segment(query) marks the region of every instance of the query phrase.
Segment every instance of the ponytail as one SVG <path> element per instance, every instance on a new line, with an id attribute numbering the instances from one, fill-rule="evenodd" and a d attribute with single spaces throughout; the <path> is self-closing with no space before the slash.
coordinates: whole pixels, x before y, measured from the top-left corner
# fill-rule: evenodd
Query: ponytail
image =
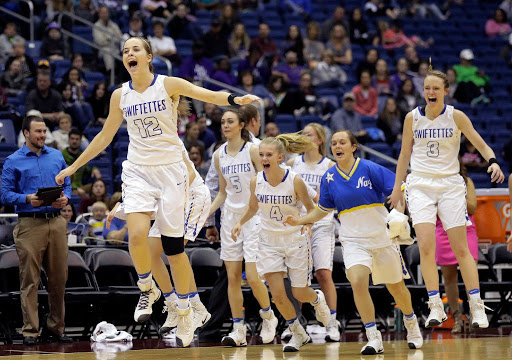
<path id="1" fill-rule="evenodd" d="M 274 137 L 267 137 L 261 142 L 267 144 L 272 144 L 276 147 L 280 154 L 291 153 L 299 154 L 304 152 L 315 148 L 316 146 L 309 138 L 299 132 L 295 132 L 297 133 L 281 134 Z"/>
<path id="2" fill-rule="evenodd" d="M 448 89 L 449 87 L 449 82 L 446 74 L 438 70 L 433 70 L 432 64 L 431 57 L 429 57 L 429 64 L 428 71 L 426 76 L 434 76 L 442 79 L 444 84 L 445 89 Z"/>

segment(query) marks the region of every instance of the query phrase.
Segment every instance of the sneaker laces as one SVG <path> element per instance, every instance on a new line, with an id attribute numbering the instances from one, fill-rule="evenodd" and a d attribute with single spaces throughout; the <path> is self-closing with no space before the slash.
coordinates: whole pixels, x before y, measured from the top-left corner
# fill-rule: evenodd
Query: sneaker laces
<path id="1" fill-rule="evenodd" d="M 145 309 L 147 309 L 149 305 L 149 298 L 151 290 L 147 290 L 149 291 L 141 292 L 141 293 L 137 307 L 142 310 Z"/>
<path id="2" fill-rule="evenodd" d="M 264 319 L 263 322 L 262 326 L 262 330 L 267 331 L 272 331 L 271 325 L 270 323 L 271 319 Z"/>
<path id="3" fill-rule="evenodd" d="M 470 305 L 471 309 L 486 311 L 484 310 L 486 309 L 490 311 L 495 311 L 483 303 L 483 300 L 479 301 L 477 299 L 470 301 Z"/>

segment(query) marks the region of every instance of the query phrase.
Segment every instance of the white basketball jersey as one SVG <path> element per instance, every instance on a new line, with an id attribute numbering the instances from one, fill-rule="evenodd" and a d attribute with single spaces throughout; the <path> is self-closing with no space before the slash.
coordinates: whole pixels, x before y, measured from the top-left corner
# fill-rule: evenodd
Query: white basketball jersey
<path id="1" fill-rule="evenodd" d="M 261 142 L 261 140 L 255 136 L 252 132 L 249 131 L 250 137 L 251 137 L 251 141 L 256 145 L 257 145 L 258 147 Z"/>
<path id="2" fill-rule="evenodd" d="M 256 175 L 256 171 L 253 165 L 250 153 L 252 143 L 246 142 L 234 158 L 227 153 L 227 143 L 223 144 L 219 149 L 219 168 L 223 177 L 226 181 L 226 190 L 227 196 L 224 204 L 227 210 L 237 213 L 243 213 L 250 200 L 250 180 Z"/>
<path id="3" fill-rule="evenodd" d="M 445 105 L 445 108 L 439 116 L 433 120 L 427 118 L 420 107 L 415 108 L 412 113 L 413 115 L 413 122 L 412 127 L 414 140 L 411 158 L 411 171 L 428 174 L 435 176 L 446 176 L 458 174 L 460 169 L 458 158 L 461 132 L 455 123 L 453 116 L 454 107 L 450 105 Z"/>
<path id="4" fill-rule="evenodd" d="M 330 161 L 328 158 L 324 157 L 316 164 L 314 166 L 310 166 L 306 163 L 304 159 L 304 155 L 295 157 L 292 167 L 292 170 L 297 173 L 306 184 L 320 194 L 320 186 L 321 180 L 326 171 L 330 168 Z M 317 223 L 332 223 L 334 212 L 330 212 L 327 216 Z M 302 215 L 305 215 L 306 213 L 305 209 L 303 209 Z"/>
<path id="5" fill-rule="evenodd" d="M 182 145 L 182 149 L 185 155 L 186 160 L 187 160 L 190 165 L 194 170 L 195 174 L 195 178 L 193 182 L 189 185 L 190 189 L 191 190 L 196 187 L 204 184 L 204 182 L 202 178 L 198 172 L 195 168 L 195 166 L 189 157 L 188 152 L 185 147 L 183 143 L 181 143 Z"/>
<path id="6" fill-rule="evenodd" d="M 255 194 L 258 200 L 259 209 L 259 213 L 261 221 L 261 228 L 268 232 L 278 232 L 284 234 L 300 231 L 301 226 L 284 226 L 283 221 L 289 215 L 299 217 L 302 205 L 295 193 L 294 184 L 294 179 L 297 174 L 291 170 L 286 170 L 285 174 L 281 183 L 274 187 L 269 184 L 267 180 L 264 172 L 258 172 L 255 190 Z"/>
<path id="7" fill-rule="evenodd" d="M 132 88 L 131 81 L 123 84 L 120 106 L 127 124 L 127 128 L 130 142 L 127 157 L 130 162 L 140 165 L 160 165 L 174 163 L 182 161 L 182 145 L 177 133 L 177 112 L 178 100 L 171 99 L 165 89 L 164 82 L 165 76 L 155 75 L 153 82 L 142 94 Z"/>

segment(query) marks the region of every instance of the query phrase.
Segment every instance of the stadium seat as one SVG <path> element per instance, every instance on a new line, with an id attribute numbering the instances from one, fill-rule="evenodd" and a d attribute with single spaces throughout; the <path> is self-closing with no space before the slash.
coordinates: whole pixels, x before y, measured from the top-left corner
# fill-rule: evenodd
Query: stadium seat
<path id="1" fill-rule="evenodd" d="M 92 252 L 88 258 L 89 262 L 88 266 L 94 275 L 99 289 L 113 292 L 129 290 L 139 292 L 137 285 L 137 274 L 131 258 L 128 252 L 122 249 L 104 248 L 102 251 Z"/>
<path id="2" fill-rule="evenodd" d="M 0 119 L 0 143 L 11 144 L 17 144 L 17 139 L 14 127 L 12 120 L 8 119 Z"/>
<path id="3" fill-rule="evenodd" d="M 218 253 L 213 248 L 196 248 L 191 254 L 190 259 L 191 265 L 193 269 L 196 281 L 198 287 L 212 287 L 217 279 L 223 264 Z"/>

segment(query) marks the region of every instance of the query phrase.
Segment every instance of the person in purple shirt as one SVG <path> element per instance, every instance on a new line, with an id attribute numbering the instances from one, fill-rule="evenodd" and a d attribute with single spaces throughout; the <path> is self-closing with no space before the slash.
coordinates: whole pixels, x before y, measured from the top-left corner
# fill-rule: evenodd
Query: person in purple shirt
<path id="1" fill-rule="evenodd" d="M 289 50 L 285 56 L 286 64 L 280 65 L 276 67 L 273 71 L 273 75 L 278 75 L 282 76 L 289 85 L 298 86 L 300 81 L 300 76 L 303 69 L 304 71 L 304 66 L 298 65 L 298 58 L 296 52 Z"/>
<path id="2" fill-rule="evenodd" d="M 231 86 L 237 86 L 237 80 L 235 76 L 231 75 L 231 66 L 228 56 L 220 58 L 217 62 L 216 69 L 211 77 L 216 80 Z M 213 85 L 209 88 L 214 91 L 218 91 L 224 89 L 224 87 L 220 86 Z"/>
<path id="3" fill-rule="evenodd" d="M 214 69 L 213 62 L 209 59 L 204 57 L 204 43 L 201 41 L 197 41 L 193 43 L 192 52 L 192 56 L 185 58 L 180 68 L 179 77 L 183 78 L 189 81 L 192 81 L 203 78 L 206 76 L 211 77 L 213 73 Z"/>
<path id="4" fill-rule="evenodd" d="M 215 135 L 215 134 L 212 130 L 207 127 L 207 115 L 204 113 L 200 113 L 196 121 L 198 125 L 199 129 L 199 135 L 198 140 L 200 140 L 204 145 L 206 149 L 209 149 L 211 145 L 217 142 L 218 140 Z"/>

